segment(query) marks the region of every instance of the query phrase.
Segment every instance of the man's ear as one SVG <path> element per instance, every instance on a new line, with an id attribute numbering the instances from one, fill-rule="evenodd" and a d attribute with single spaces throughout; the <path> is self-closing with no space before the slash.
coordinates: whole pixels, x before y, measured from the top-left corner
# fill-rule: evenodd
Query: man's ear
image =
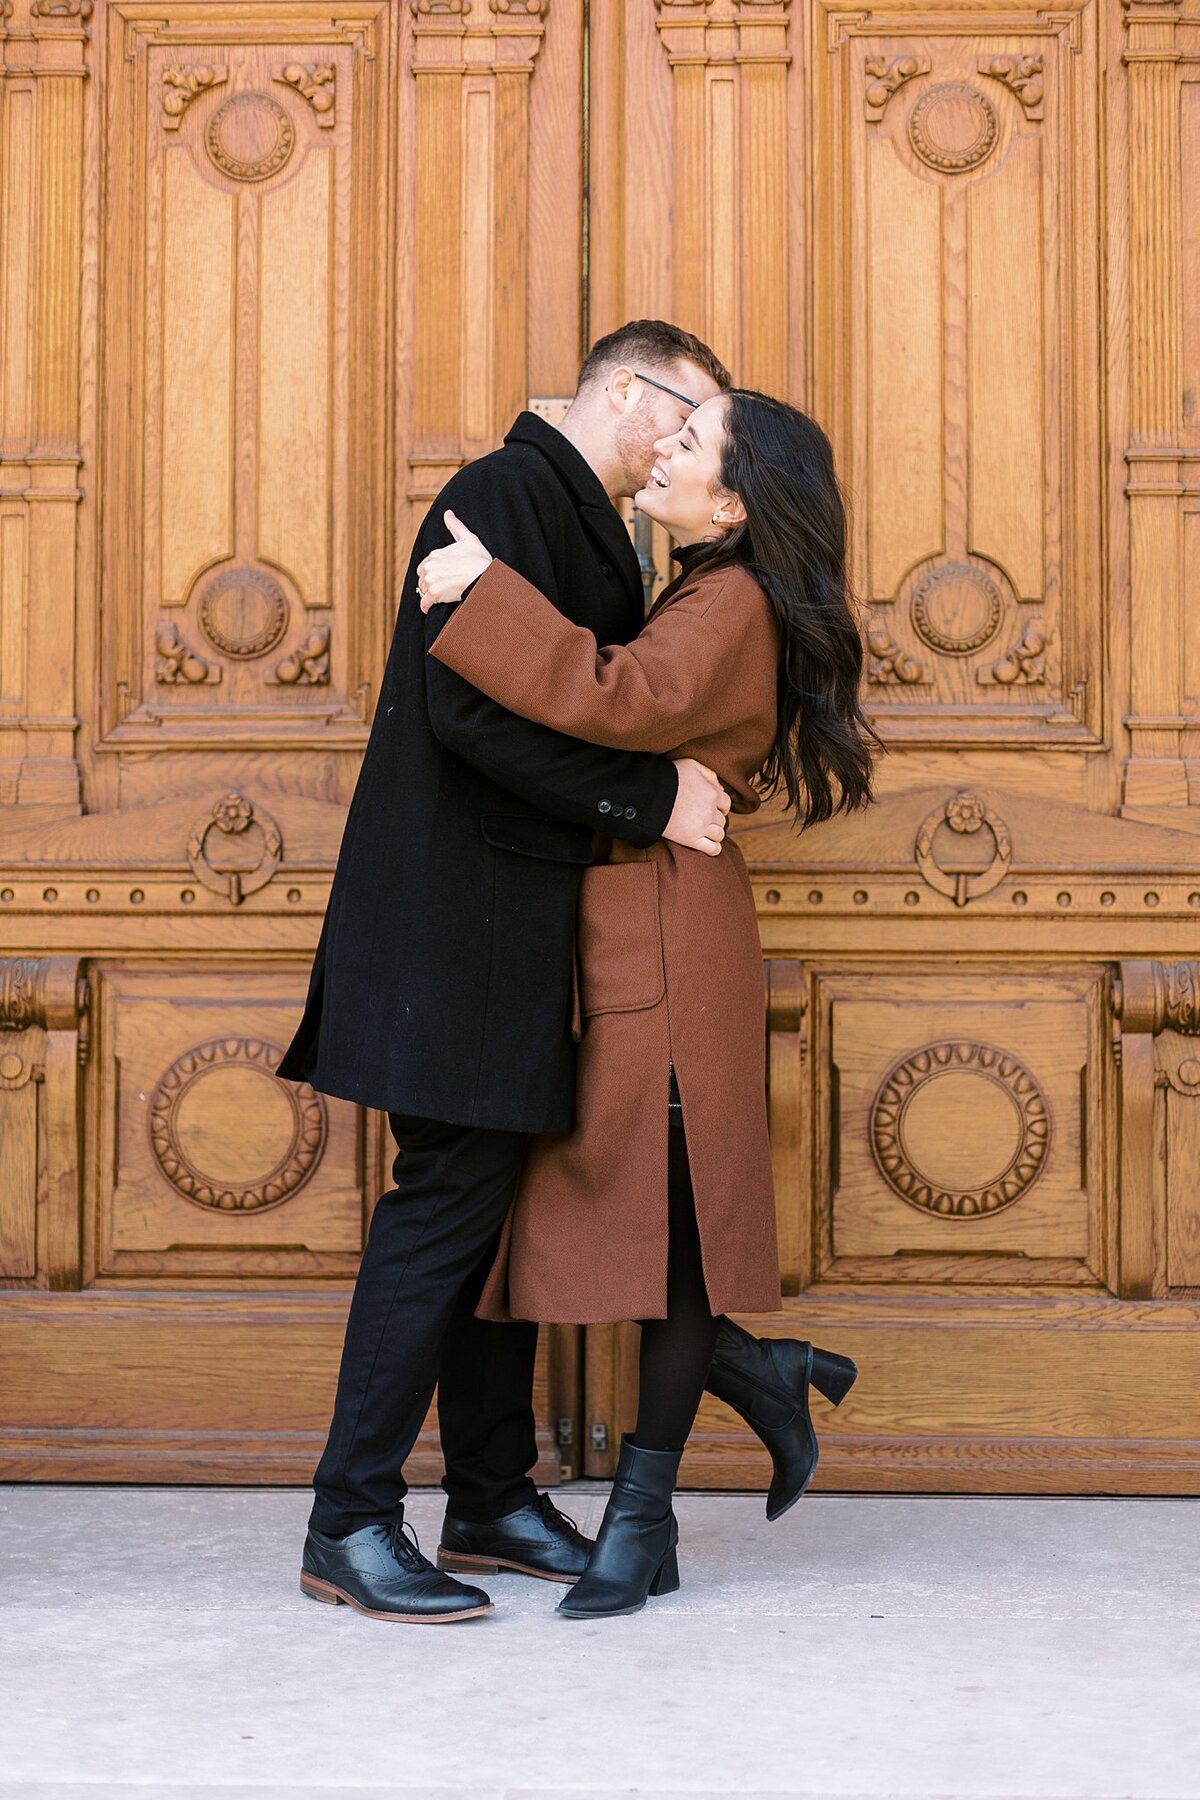
<path id="1" fill-rule="evenodd" d="M 612 371 L 606 384 L 606 389 L 611 405 L 619 412 L 629 411 L 636 402 L 635 388 L 637 383 L 637 375 L 628 367 L 620 367 Z"/>

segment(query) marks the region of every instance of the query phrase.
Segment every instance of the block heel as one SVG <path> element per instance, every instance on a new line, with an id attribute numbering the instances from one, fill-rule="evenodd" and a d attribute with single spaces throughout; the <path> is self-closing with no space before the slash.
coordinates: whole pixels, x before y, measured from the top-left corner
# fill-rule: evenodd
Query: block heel
<path id="1" fill-rule="evenodd" d="M 583 1576 L 559 1604 L 558 1615 L 571 1618 L 599 1618 L 640 1612 L 649 1598 L 676 1592 L 680 1586 L 677 1555 L 678 1527 L 670 1504 L 682 1451 L 662 1451 L 640 1448 L 627 1433 L 622 1439 L 615 1478 L 596 1542 Z"/>
<path id="2" fill-rule="evenodd" d="M 813 1347 L 812 1383 L 835 1407 L 839 1405 L 855 1382 L 858 1372 L 857 1365 L 848 1357 Z"/>
<path id="3" fill-rule="evenodd" d="M 729 1406 L 752 1428 L 771 1454 L 773 1471 L 766 1503 L 767 1519 L 778 1519 L 808 1490 L 818 1463 L 819 1449 L 809 1410 L 809 1389 L 815 1386 L 835 1407 L 845 1398 L 857 1376 L 857 1367 L 850 1358 L 816 1347 L 808 1341 L 785 1338 L 756 1338 L 728 1317 L 721 1318 L 713 1359 L 706 1385 L 708 1391 Z"/>
<path id="4" fill-rule="evenodd" d="M 650 1584 L 649 1592 L 651 1596 L 656 1597 L 678 1591 L 680 1584 L 678 1565 L 677 1548 L 673 1546 L 664 1558 Z"/>

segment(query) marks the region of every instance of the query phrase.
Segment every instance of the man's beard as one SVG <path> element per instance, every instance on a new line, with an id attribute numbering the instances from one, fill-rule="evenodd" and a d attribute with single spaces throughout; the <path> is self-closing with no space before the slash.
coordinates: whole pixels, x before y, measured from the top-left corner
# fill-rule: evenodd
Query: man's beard
<path id="1" fill-rule="evenodd" d="M 624 488 L 632 494 L 645 486 L 655 459 L 654 444 L 657 436 L 651 419 L 642 416 L 642 408 L 638 406 L 628 418 L 621 421 L 617 429 L 615 446 Z"/>

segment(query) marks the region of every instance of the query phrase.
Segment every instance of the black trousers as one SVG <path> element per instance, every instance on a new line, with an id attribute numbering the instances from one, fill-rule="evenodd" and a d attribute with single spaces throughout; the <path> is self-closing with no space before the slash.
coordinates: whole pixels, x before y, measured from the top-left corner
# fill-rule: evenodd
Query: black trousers
<path id="1" fill-rule="evenodd" d="M 527 1140 L 519 1134 L 457 1126 L 400 1115 L 388 1115 L 399 1150 L 394 1166 L 395 1189 L 381 1199 L 374 1213 L 351 1304 L 329 1437 L 315 1475 L 311 1522 L 318 1530 L 338 1536 L 394 1516 L 407 1491 L 402 1472 L 437 1386 L 440 1435 L 447 1470 L 443 1482 L 453 1516 L 478 1521 L 505 1515 L 537 1497 L 528 1473 L 538 1459 L 531 1391 L 538 1329 L 534 1323 L 496 1324 L 473 1316 L 515 1188 Z"/>

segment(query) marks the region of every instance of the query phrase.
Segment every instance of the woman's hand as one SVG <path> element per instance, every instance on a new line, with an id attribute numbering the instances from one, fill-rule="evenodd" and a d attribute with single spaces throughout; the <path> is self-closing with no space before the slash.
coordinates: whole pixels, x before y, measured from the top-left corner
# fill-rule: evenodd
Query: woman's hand
<path id="1" fill-rule="evenodd" d="M 493 558 L 479 539 L 448 509 L 443 515 L 445 524 L 456 542 L 433 552 L 419 564 L 417 574 L 418 595 L 423 613 L 428 613 L 434 605 L 460 603 L 466 589 L 483 574 Z"/>

